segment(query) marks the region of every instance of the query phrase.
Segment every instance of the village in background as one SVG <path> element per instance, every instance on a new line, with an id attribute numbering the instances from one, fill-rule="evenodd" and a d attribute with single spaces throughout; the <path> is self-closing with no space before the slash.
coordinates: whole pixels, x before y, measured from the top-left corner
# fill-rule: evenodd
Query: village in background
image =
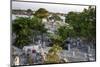
<path id="1" fill-rule="evenodd" d="M 44 64 L 61 63 L 78 62 L 82 62 L 95 61 L 96 59 L 96 7 L 94 6 L 89 6 L 88 9 L 84 9 L 82 12 L 68 12 L 67 14 L 63 13 L 58 13 L 47 11 L 47 9 L 43 8 L 40 7 L 37 11 L 34 11 L 31 9 L 30 8 L 25 10 L 21 9 L 12 9 L 12 40 L 11 51 L 12 49 L 11 56 L 11 62 L 12 66 L 15 65 L 25 65 Z M 66 4 L 65 6 L 67 6 Z"/>

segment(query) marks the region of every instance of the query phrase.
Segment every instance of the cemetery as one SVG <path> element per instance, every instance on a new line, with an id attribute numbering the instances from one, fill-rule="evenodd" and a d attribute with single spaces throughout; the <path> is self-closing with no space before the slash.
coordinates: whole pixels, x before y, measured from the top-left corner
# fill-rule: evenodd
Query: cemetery
<path id="1" fill-rule="evenodd" d="M 88 9 L 85 9 L 84 7 L 83 11 L 79 12 L 71 11 L 66 14 L 67 13 L 51 12 L 49 11 L 45 8 L 39 8 L 38 10 L 34 11 L 31 9 L 24 10 L 22 9 L 12 9 L 12 44 L 11 49 L 12 47 L 12 54 L 11 52 L 12 58 L 11 57 L 12 63 L 12 65 L 26 65 L 41 64 L 45 64 L 60 63 L 79 62 L 95 61 L 96 59 L 96 29 L 95 25 L 96 25 L 95 19 L 96 21 L 95 10 L 96 12 L 95 7 L 91 6 L 89 6 Z"/>

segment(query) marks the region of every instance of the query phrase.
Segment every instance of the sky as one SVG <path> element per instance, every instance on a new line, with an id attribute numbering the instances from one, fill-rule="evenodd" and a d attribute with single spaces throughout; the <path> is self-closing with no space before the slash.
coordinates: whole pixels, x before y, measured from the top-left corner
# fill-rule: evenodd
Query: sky
<path id="1" fill-rule="evenodd" d="M 96 5 L 97 1 L 98 0 L 16 0 L 19 1 L 36 1 L 49 2 L 55 2 L 64 3 L 68 3 L 79 4 L 83 4 L 92 5 Z"/>
<path id="2" fill-rule="evenodd" d="M 71 11 L 79 12 L 83 11 L 84 8 L 86 8 L 87 10 L 88 6 L 72 5 L 68 5 L 58 4 L 52 4 L 40 3 L 26 2 L 20 2 L 16 1 L 18 2 L 13 1 L 12 4 L 12 9 L 26 9 L 24 10 L 28 9 L 32 9 L 34 11 L 38 10 L 40 8 L 44 8 L 50 12 L 53 12 L 58 13 L 56 12 L 63 13 L 67 13 Z"/>

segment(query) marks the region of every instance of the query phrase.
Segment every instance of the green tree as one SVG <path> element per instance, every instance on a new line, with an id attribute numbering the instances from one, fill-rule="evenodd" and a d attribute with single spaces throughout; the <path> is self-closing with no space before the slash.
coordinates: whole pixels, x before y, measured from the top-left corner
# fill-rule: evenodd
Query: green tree
<path id="1" fill-rule="evenodd" d="M 69 23 L 73 28 L 74 32 L 73 35 L 74 33 L 76 37 L 80 37 L 85 38 L 88 42 L 94 40 L 95 41 L 96 36 L 95 38 L 96 34 L 96 10 L 95 6 L 89 6 L 89 8 L 87 9 L 85 9 L 81 12 L 69 12 L 66 17 L 66 23 Z"/>
<path id="2" fill-rule="evenodd" d="M 90 39 L 95 39 L 96 37 L 96 8 L 93 6 L 89 6 L 89 8 L 88 9 L 84 9 L 84 10 L 81 14 L 81 15 L 83 19 L 82 20 L 84 23 L 85 24 L 81 23 L 82 25 L 81 24 L 82 28 L 81 33 L 84 34 L 82 35 L 86 37 L 86 38 L 92 40 Z M 82 32 L 82 30 L 83 30 L 83 31 Z M 87 37 L 87 36 L 88 36 L 89 37 Z"/>
<path id="3" fill-rule="evenodd" d="M 60 63 L 60 60 L 59 53 L 62 49 L 59 45 L 55 44 L 53 46 L 49 51 L 47 55 L 45 63 Z"/>
<path id="4" fill-rule="evenodd" d="M 13 33 L 16 34 L 16 38 L 14 44 L 16 46 L 20 48 L 21 48 L 26 45 L 27 45 L 32 42 L 31 35 L 32 37 L 32 30 L 29 25 L 30 25 L 31 21 L 31 19 L 29 18 L 25 18 L 27 17 L 23 18 L 25 17 L 18 17 L 13 21 L 12 25 Z"/>
<path id="5" fill-rule="evenodd" d="M 36 16 L 40 18 L 45 18 L 49 15 L 47 10 L 43 8 L 38 9 L 35 13 L 35 17 Z"/>
<path id="6" fill-rule="evenodd" d="M 61 38 L 59 39 L 60 43 L 58 42 L 61 47 L 64 47 L 64 41 L 69 37 L 73 37 L 74 39 L 75 34 L 73 34 L 74 32 L 73 27 L 69 25 L 64 25 L 66 26 L 60 26 L 57 31 L 58 36 Z M 57 39 L 58 39 L 58 38 L 57 37 Z"/>
<path id="7" fill-rule="evenodd" d="M 75 32 L 76 33 L 72 33 L 76 35 L 74 36 L 80 36 L 80 33 L 81 29 L 80 31 L 81 27 L 80 23 L 82 22 L 80 16 L 81 15 L 77 12 L 69 12 L 66 17 L 66 23 L 70 24 L 73 28 Z"/>
<path id="8" fill-rule="evenodd" d="M 49 37 L 51 40 L 54 46 L 54 44 L 61 46 L 62 40 L 61 36 L 60 36 L 56 34 L 50 34 Z"/>
<path id="9" fill-rule="evenodd" d="M 67 37 L 74 37 L 74 33 L 73 35 L 74 32 L 73 27 L 69 25 L 64 25 L 66 26 L 60 26 L 57 31 L 57 33 L 61 38 L 63 42 L 66 38 L 67 40 Z"/>
<path id="10" fill-rule="evenodd" d="M 43 8 L 38 9 L 35 13 L 35 16 L 41 19 L 42 20 L 43 18 L 47 18 L 47 17 L 49 14 L 47 10 Z M 43 45 L 43 41 L 44 33 L 46 33 L 46 29 L 45 28 L 41 28 L 41 33 L 42 43 Z M 42 21 L 40 22 L 42 23 Z"/>
<path id="11" fill-rule="evenodd" d="M 12 26 L 13 28 L 12 27 L 13 30 L 13 34 L 14 32 L 16 34 L 16 38 L 14 44 L 16 46 L 21 48 L 26 45 L 28 45 L 32 43 L 33 43 L 33 37 L 34 39 L 37 35 L 41 35 L 39 34 L 47 31 L 46 30 L 44 27 L 44 24 L 42 23 L 40 18 L 34 17 L 33 18 L 27 17 L 29 18 L 25 17 L 20 17 L 16 18 L 13 22 Z"/>
<path id="12" fill-rule="evenodd" d="M 35 16 L 32 18 L 32 25 L 33 23 L 32 28 L 34 32 L 34 38 L 38 36 L 39 35 L 43 35 L 43 33 L 47 33 L 47 30 L 42 22 L 42 19 L 39 18 Z"/>

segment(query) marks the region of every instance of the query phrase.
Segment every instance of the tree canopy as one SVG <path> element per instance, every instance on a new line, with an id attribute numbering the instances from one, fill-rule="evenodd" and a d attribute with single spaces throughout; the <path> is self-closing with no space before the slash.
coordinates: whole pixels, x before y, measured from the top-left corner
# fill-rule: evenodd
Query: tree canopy
<path id="1" fill-rule="evenodd" d="M 38 9 L 35 13 L 35 17 L 36 16 L 40 18 L 44 18 L 48 16 L 48 11 L 46 9 L 42 8 Z"/>
<path id="2" fill-rule="evenodd" d="M 74 36 L 89 38 L 87 39 L 95 38 L 96 34 L 96 11 L 95 7 L 91 6 L 90 5 L 88 9 L 85 9 L 81 12 L 69 12 L 66 17 L 66 23 L 68 23 L 72 26 L 73 26 L 74 33 L 72 33 L 76 35 Z"/>
<path id="3" fill-rule="evenodd" d="M 16 38 L 14 44 L 16 46 L 22 48 L 23 46 L 28 44 L 32 42 L 32 39 L 30 38 L 32 35 L 32 30 L 30 26 L 31 20 L 30 18 L 23 17 L 20 17 L 16 18 L 13 22 L 12 26 L 13 32 L 14 33 L 16 34 Z"/>
<path id="4" fill-rule="evenodd" d="M 27 17 L 29 18 L 25 17 L 19 17 L 14 20 L 12 26 L 13 26 L 12 30 L 13 28 L 13 33 L 15 33 L 16 37 L 14 44 L 16 46 L 22 48 L 23 46 L 31 44 L 33 41 L 33 39 L 34 35 L 46 32 L 47 29 L 45 28 L 43 23 L 42 23 L 40 18 L 35 17 L 31 18 Z"/>

